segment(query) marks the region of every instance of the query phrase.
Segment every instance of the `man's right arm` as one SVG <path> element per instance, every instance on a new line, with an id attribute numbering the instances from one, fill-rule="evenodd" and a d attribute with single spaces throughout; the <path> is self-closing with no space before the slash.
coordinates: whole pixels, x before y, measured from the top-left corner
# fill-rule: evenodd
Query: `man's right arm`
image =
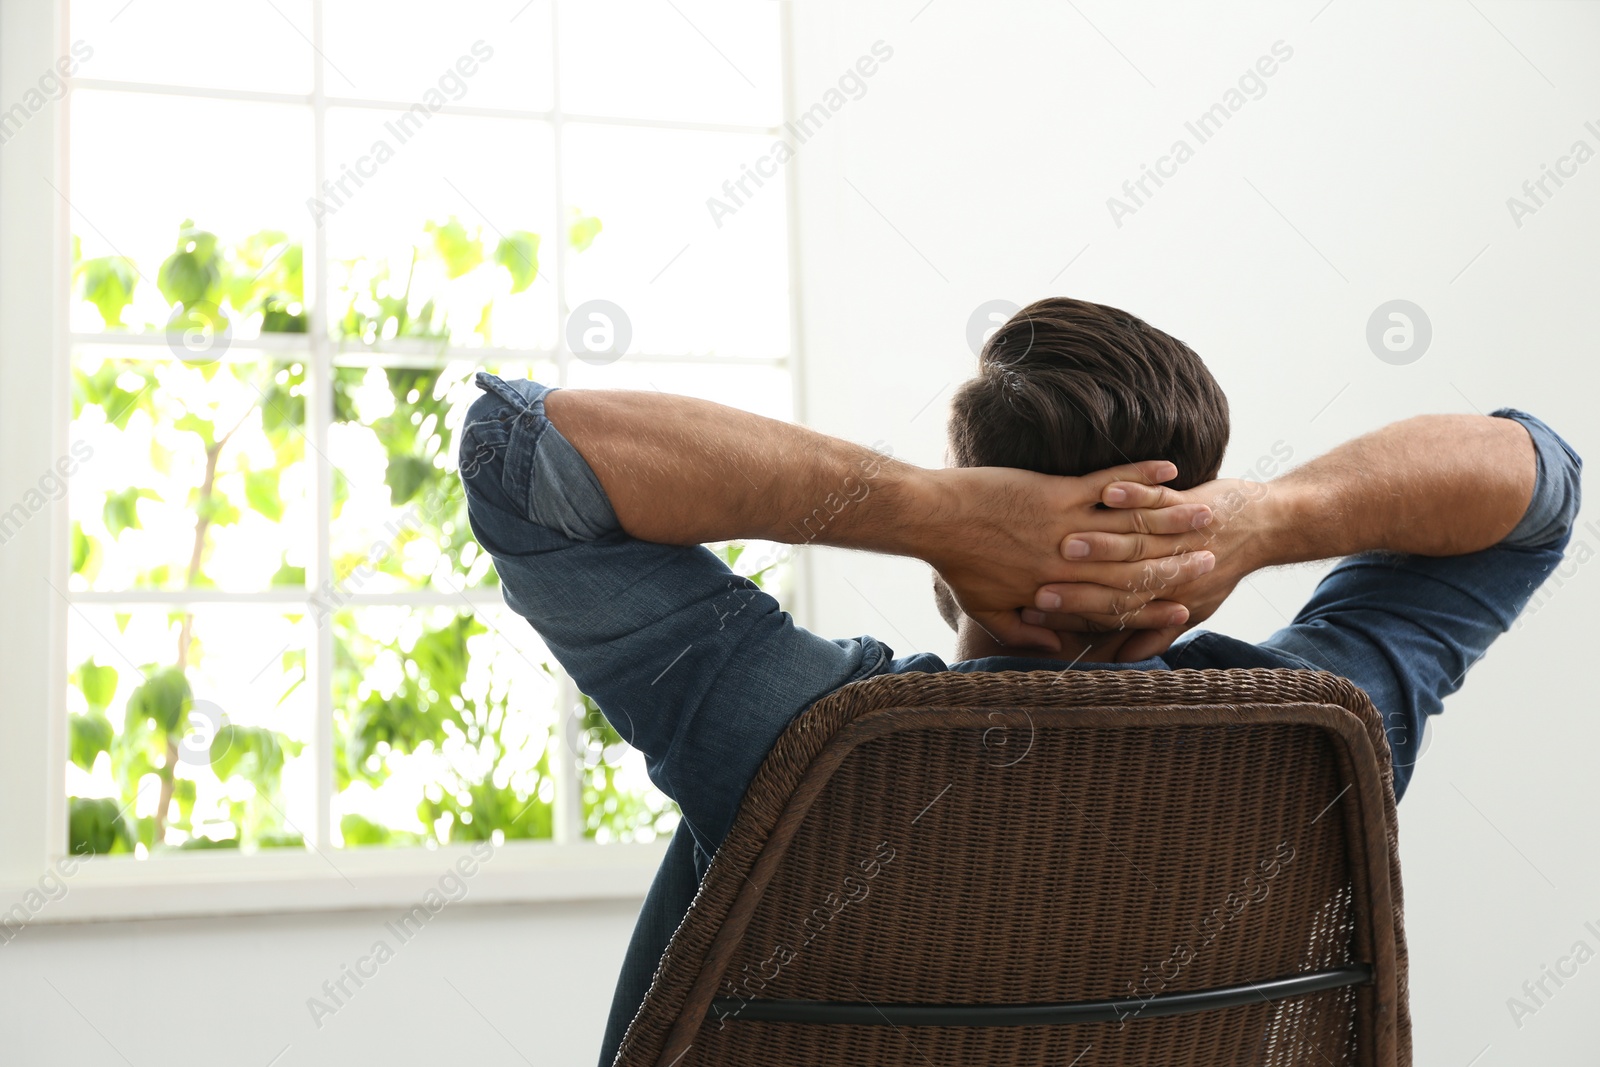
<path id="1" fill-rule="evenodd" d="M 1513 418 L 1470 415 L 1425 415 L 1406 420 L 1355 439 L 1264 486 L 1258 523 L 1244 551 L 1251 569 L 1379 551 L 1436 557 L 1464 555 L 1498 545 L 1527 514 L 1538 478 L 1538 460 L 1530 429 Z"/>
<path id="2" fill-rule="evenodd" d="M 1122 660 L 1159 654 L 1179 634 L 1209 617 L 1245 576 L 1269 567 L 1376 552 L 1435 557 L 1459 557 L 1511 541 L 1527 546 L 1553 540 L 1575 517 L 1581 461 L 1544 423 L 1508 409 L 1493 416 L 1426 415 L 1395 423 L 1346 443 L 1269 483 L 1219 479 L 1185 492 L 1122 482 L 1110 487 L 1105 502 L 1115 508 L 1167 506 L 1179 502 L 1205 503 L 1214 517 L 1209 527 L 1180 535 L 1139 537 L 1101 532 L 1074 534 L 1068 540 L 1085 542 L 1088 561 L 1153 560 L 1172 552 L 1209 549 L 1218 557 L 1214 570 L 1194 580 L 1143 593 L 1184 604 L 1191 613 L 1186 626 L 1151 631 L 1126 645 Z M 1055 586 L 1041 587 L 1036 605 L 1046 607 Z M 1029 619 L 1050 625 L 1063 619 L 1029 612 Z M 1158 567 L 1148 580 L 1160 582 Z"/>
<path id="3" fill-rule="evenodd" d="M 1311 667 L 1338 673 L 1361 686 L 1384 715 L 1402 791 L 1420 746 L 1423 726 L 1498 636 L 1506 631 L 1561 560 L 1580 504 L 1581 459 L 1549 426 L 1521 412 L 1503 410 L 1492 416 L 1435 416 L 1408 420 L 1358 439 L 1265 486 L 1217 482 L 1189 491 L 1212 508 L 1213 525 L 1186 538 L 1208 535 L 1217 563 L 1212 573 L 1157 595 L 1188 605 L 1193 621 L 1208 616 L 1242 578 L 1264 566 L 1343 556 L 1291 623 L 1261 644 Z M 1156 655 L 1177 635 L 1170 630 L 1137 635 L 1124 647 L 1123 658 Z M 1107 558 L 1119 545 L 1102 534 L 1089 534 L 1096 557 Z M 1166 538 L 1148 538 L 1144 552 L 1171 550 Z M 1142 491 L 1131 491 L 1124 502 L 1150 506 Z"/>

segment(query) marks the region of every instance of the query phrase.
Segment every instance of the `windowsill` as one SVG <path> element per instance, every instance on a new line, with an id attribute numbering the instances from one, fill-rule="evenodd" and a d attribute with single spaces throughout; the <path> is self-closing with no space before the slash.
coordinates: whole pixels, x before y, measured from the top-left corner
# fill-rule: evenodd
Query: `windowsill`
<path id="1" fill-rule="evenodd" d="M 665 850 L 665 840 L 646 845 L 561 844 L 521 842 L 498 846 L 485 861 L 467 845 L 398 851 L 381 849 L 250 855 L 194 854 L 139 861 L 121 857 L 83 861 L 64 879 L 65 891 L 35 881 L 0 885 L 0 922 L 33 890 L 35 894 L 27 923 L 53 924 L 144 919 L 330 912 L 397 908 L 403 910 L 422 903 L 431 889 L 452 906 L 643 898 Z M 465 860 L 464 869 L 477 868 L 467 877 L 455 866 Z"/>

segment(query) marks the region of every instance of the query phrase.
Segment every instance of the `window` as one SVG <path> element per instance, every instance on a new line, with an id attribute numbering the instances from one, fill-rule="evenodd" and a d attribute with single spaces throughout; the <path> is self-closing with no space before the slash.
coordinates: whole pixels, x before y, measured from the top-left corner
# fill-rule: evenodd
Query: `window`
<path id="1" fill-rule="evenodd" d="M 507 610 L 467 526 L 452 446 L 478 368 L 560 384 L 652 388 L 695 394 L 785 418 L 791 414 L 790 205 L 782 173 L 763 181 L 728 220 L 706 206 L 768 150 L 782 123 L 782 5 L 622 0 L 604 5 L 530 0 L 462 6 L 346 0 L 286 0 L 248 12 L 212 3 L 73 0 L 67 36 L 75 62 L 63 184 L 68 246 L 69 491 L 53 583 L 61 599 L 64 849 L 184 863 L 175 853 L 223 850 L 327 862 L 352 850 L 471 841 L 646 842 L 671 830 L 676 813 L 520 618 Z"/>

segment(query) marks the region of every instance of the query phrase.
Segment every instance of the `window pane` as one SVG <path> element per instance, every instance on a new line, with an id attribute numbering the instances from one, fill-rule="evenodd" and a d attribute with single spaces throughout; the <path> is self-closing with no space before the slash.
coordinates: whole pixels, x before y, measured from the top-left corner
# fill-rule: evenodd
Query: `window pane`
<path id="1" fill-rule="evenodd" d="M 782 99 L 779 4 L 739 0 L 610 0 L 606 3 L 563 1 L 559 7 L 563 107 L 571 113 L 775 127 L 781 121 Z"/>
<path id="2" fill-rule="evenodd" d="M 356 109 L 331 109 L 328 119 L 330 185 L 318 203 L 319 222 L 328 228 L 332 285 L 330 319 L 335 334 L 356 345 L 400 339 L 437 350 L 446 344 L 549 350 L 554 344 L 556 323 L 554 274 L 556 230 L 550 126 L 540 122 Z"/>
<path id="3" fill-rule="evenodd" d="M 458 360 L 441 367 L 341 366 L 336 371 L 335 396 L 336 420 L 329 437 L 329 458 L 334 467 L 334 515 L 330 534 L 334 581 L 322 591 L 324 599 L 339 605 L 355 594 L 425 589 L 451 594 L 470 587 L 497 584 L 491 562 L 472 537 L 458 473 L 456 444 L 460 421 L 479 392 L 471 378 L 481 365 Z M 524 365 L 491 368 L 510 379 L 534 374 L 553 382 L 553 365 L 530 370 Z"/>
<path id="4" fill-rule="evenodd" d="M 441 5 L 434 0 L 324 0 L 325 86 L 330 96 L 389 100 L 411 104 L 426 100 L 466 106 L 545 111 L 551 107 L 552 92 L 549 0 L 475 0 L 468 4 Z"/>
<path id="5" fill-rule="evenodd" d="M 309 108 L 167 97 L 143 94 L 83 91 L 73 94 L 70 197 L 74 261 L 73 330 L 165 328 L 178 301 L 214 305 L 228 314 L 232 339 L 268 332 L 305 332 L 302 258 L 311 219 L 305 201 L 312 188 L 312 122 Z"/>
<path id="6" fill-rule="evenodd" d="M 121 0 L 71 0 L 71 37 L 82 40 L 94 51 L 78 70 L 81 77 L 290 93 L 310 93 L 312 85 L 311 0 L 275 0 L 270 4 L 219 3 L 214 0 L 160 0 L 156 3 Z"/>
<path id="7" fill-rule="evenodd" d="M 581 696 L 568 728 L 573 747 L 573 761 L 580 777 L 584 835 L 600 843 L 649 842 L 659 836 L 671 834 L 682 818 L 676 805 L 653 785 L 647 774 L 642 754 L 626 744 L 587 696 Z"/>
<path id="8" fill-rule="evenodd" d="M 552 772 L 557 682 L 542 645 L 528 624 L 502 607 L 473 610 L 364 607 L 335 614 L 335 820 L 340 840 L 348 846 L 552 837 L 555 782 Z"/>
<path id="9" fill-rule="evenodd" d="M 307 460 L 304 432 L 304 365 L 298 358 L 258 362 L 224 361 L 194 366 L 173 360 L 152 361 L 82 356 L 74 360 L 74 416 L 71 426 L 72 454 L 79 462 L 69 482 L 71 588 L 101 590 L 201 588 L 244 591 L 280 586 L 303 588 L 313 518 L 310 493 L 313 475 Z"/>
<path id="10" fill-rule="evenodd" d="M 269 608 L 207 605 L 193 608 L 74 606 L 68 626 L 70 760 L 67 772 L 73 851 L 145 855 L 174 849 L 300 847 L 314 824 L 314 700 L 306 679 L 307 620 L 304 615 L 283 615 Z"/>
<path id="11" fill-rule="evenodd" d="M 724 183 L 741 179 L 744 167 L 765 156 L 773 143 L 766 137 L 677 131 L 635 129 L 575 123 L 565 127 L 566 195 L 602 221 L 605 229 L 587 252 L 571 260 L 567 302 L 576 310 L 589 300 L 606 300 L 622 308 L 632 322 L 632 352 L 783 356 L 789 349 L 789 323 L 785 177 L 781 167 L 759 187 L 747 179 L 742 205 L 717 227 L 706 205 L 709 197 L 725 198 Z"/>

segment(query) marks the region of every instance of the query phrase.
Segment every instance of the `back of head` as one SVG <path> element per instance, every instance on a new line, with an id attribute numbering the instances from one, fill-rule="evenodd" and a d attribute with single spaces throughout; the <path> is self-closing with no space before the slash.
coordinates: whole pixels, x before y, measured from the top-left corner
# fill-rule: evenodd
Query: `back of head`
<path id="1" fill-rule="evenodd" d="M 1171 487 L 1185 489 L 1217 477 L 1229 433 L 1228 407 L 1223 391 L 1197 355 L 1182 342 L 1117 308 L 1065 298 L 1048 298 L 1023 308 L 989 338 L 981 354 L 978 374 L 957 389 L 949 420 L 951 462 L 957 466 L 1006 466 L 1071 477 L 1130 462 L 1166 458 L 1179 468 Z"/>
<path id="2" fill-rule="evenodd" d="M 1049 298 L 1024 307 L 991 336 L 980 354 L 979 373 L 956 390 L 949 419 L 950 461 L 955 466 L 1005 466 L 1064 476 L 1077 476 L 1131 462 L 1163 458 L 1177 465 L 1178 477 L 1167 484 L 1181 491 L 1217 477 L 1229 435 L 1228 405 L 1222 390 L 1198 356 L 1182 342 L 1117 308 L 1065 298 Z M 936 578 L 935 593 L 942 616 L 955 629 L 961 614 L 948 588 Z"/>

